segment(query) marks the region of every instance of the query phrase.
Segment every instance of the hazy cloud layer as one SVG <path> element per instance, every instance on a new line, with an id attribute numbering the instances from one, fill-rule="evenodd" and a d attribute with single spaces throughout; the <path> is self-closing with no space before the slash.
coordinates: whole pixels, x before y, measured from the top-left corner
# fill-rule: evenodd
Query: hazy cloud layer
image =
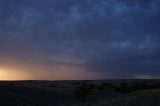
<path id="1" fill-rule="evenodd" d="M 4 0 L 0 0 L 0 58 L 3 58 L 0 63 L 8 64 L 5 57 L 12 56 L 12 61 L 17 62 L 16 60 L 23 61 L 25 65 L 35 63 L 33 64 L 48 66 L 60 66 L 75 67 L 79 71 L 83 70 L 94 72 L 106 73 L 107 78 L 109 73 L 111 76 L 121 78 L 132 78 L 136 76 L 143 76 L 147 74 L 160 75 L 160 6 L 160 0 L 135 0 L 131 1 L 127 0 L 9 0 L 11 1 Z M 53 71 L 55 70 L 50 70 L 46 72 Z"/>

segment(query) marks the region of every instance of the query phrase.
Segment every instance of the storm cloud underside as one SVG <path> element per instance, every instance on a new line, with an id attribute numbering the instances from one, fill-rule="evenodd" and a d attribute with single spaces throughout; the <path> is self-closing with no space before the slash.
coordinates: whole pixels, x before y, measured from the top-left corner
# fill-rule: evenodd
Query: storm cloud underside
<path id="1" fill-rule="evenodd" d="M 25 79 L 96 79 L 119 78 L 160 78 L 160 6 L 160 0 L 136 0 L 132 1 L 124 0 L 10 0 L 9 2 L 6 0 L 0 0 L 0 59 L 1 57 L 0 67 L 5 68 L 10 68 L 9 71 L 16 70 L 20 73 L 28 75 Z"/>

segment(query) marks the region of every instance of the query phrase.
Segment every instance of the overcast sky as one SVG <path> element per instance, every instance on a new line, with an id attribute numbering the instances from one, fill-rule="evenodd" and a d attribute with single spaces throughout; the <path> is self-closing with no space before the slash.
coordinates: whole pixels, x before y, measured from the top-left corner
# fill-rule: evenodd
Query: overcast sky
<path id="1" fill-rule="evenodd" d="M 5 79 L 47 79 L 51 80 L 58 79 L 97 79 L 120 78 L 160 78 L 160 0 L 0 0 L 0 68 L 3 74 L 11 73 L 13 74 L 3 75 Z"/>

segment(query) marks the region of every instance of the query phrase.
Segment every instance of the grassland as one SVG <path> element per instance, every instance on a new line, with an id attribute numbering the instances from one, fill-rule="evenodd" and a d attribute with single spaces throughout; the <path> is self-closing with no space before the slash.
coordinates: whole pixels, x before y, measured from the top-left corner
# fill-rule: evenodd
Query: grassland
<path id="1" fill-rule="evenodd" d="M 0 106 L 160 106 L 160 80 L 103 80 L 93 81 L 89 80 L 91 81 L 1 81 L 0 84 Z"/>

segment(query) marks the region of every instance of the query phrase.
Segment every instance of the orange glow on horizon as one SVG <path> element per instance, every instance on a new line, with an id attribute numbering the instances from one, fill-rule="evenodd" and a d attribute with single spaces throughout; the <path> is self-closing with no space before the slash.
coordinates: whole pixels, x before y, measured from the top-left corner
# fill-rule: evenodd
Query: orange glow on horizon
<path id="1" fill-rule="evenodd" d="M 97 72 L 87 71 L 82 68 L 82 69 L 74 67 L 68 66 L 50 67 L 38 66 L 33 67 L 29 66 L 26 68 L 27 67 L 21 68 L 16 67 L 4 68 L 0 67 L 0 80 L 91 80 L 95 79 L 104 78 L 106 77 L 106 75 L 105 73 L 101 73 Z M 105 77 L 103 76 L 104 74 L 105 76 Z"/>
<path id="2" fill-rule="evenodd" d="M 0 68 L 0 80 L 23 80 L 27 79 L 25 73 L 19 72 L 21 71 L 17 71 L 14 69 L 10 69 Z"/>
<path id="3" fill-rule="evenodd" d="M 103 79 L 107 77 L 110 78 L 111 76 L 109 73 L 105 72 L 88 70 L 84 67 L 82 67 L 79 65 L 77 64 L 85 64 L 85 59 L 80 59 L 76 57 L 68 55 L 62 55 L 64 56 L 59 55 L 51 57 L 48 57 L 46 58 L 52 61 L 58 62 L 58 64 L 47 64 L 49 63 L 44 64 L 41 62 L 43 59 L 42 60 L 35 57 L 35 59 L 29 59 L 26 61 L 25 61 L 22 59 L 20 59 L 11 55 L 5 55 L 7 56 L 3 56 L 2 59 L 3 62 L 0 63 L 0 80 L 86 80 Z M 70 64 L 65 64 L 68 63 Z"/>

